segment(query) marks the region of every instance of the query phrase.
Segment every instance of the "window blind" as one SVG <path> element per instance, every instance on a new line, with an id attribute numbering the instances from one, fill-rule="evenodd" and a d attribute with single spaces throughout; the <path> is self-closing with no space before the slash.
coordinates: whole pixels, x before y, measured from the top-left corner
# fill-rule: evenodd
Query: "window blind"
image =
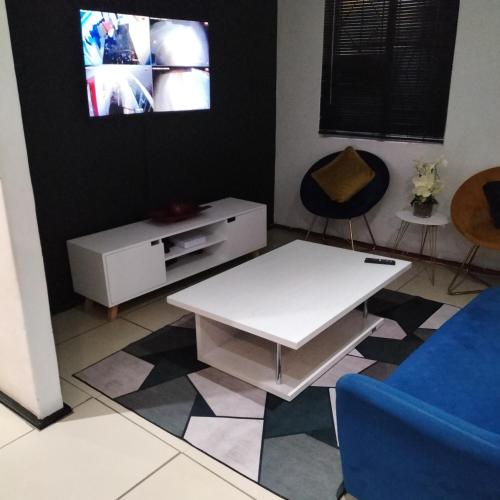
<path id="1" fill-rule="evenodd" d="M 436 142 L 443 142 L 445 129 L 459 6 L 459 0 L 326 0 L 325 11 L 320 133 L 328 134 Z"/>

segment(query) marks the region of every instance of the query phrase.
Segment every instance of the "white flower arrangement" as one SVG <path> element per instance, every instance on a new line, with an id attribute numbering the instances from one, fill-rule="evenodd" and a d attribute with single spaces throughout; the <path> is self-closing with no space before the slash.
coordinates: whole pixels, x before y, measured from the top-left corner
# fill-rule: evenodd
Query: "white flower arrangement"
<path id="1" fill-rule="evenodd" d="M 448 161 L 443 156 L 432 162 L 426 162 L 422 160 L 415 161 L 415 167 L 417 172 L 416 176 L 412 178 L 413 187 L 413 193 L 414 197 L 411 203 L 412 205 L 416 203 L 421 204 L 434 204 L 438 203 L 434 196 L 442 191 L 443 185 L 439 176 L 439 169 L 447 166 Z"/>

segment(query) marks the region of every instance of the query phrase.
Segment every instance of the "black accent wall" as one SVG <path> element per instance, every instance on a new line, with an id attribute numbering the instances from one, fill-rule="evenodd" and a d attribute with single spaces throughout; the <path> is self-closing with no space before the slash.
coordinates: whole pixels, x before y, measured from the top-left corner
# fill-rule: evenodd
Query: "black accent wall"
<path id="1" fill-rule="evenodd" d="M 275 134 L 276 46 L 277 0 L 7 0 L 8 13 L 31 173 L 52 311 L 56 312 L 74 305 L 79 299 L 73 294 L 65 240 L 143 219 L 151 208 L 160 206 L 168 199 L 189 199 L 200 202 L 231 196 L 267 203 L 269 214 L 273 212 Z M 208 20 L 210 24 L 212 107 L 211 111 L 201 111 L 112 117 L 93 119 L 88 118 L 79 18 L 80 8 L 172 18 Z"/>

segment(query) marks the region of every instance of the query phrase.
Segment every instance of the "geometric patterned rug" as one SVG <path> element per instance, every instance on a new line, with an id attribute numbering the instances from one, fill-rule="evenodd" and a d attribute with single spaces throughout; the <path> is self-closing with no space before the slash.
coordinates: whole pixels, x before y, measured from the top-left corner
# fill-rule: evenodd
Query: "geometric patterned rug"
<path id="1" fill-rule="evenodd" d="M 457 312 L 459 308 L 388 290 L 383 290 L 369 300 L 369 312 L 386 319 L 381 328 L 365 340 L 353 351 L 292 401 L 288 402 L 199 362 L 196 357 L 194 316 L 190 314 L 77 373 L 76 377 L 156 425 L 175 435 L 278 495 L 295 500 L 312 500 L 333 499 L 342 479 L 340 457 L 336 434 L 335 388 L 337 380 L 346 373 L 360 373 L 381 380 L 385 378 L 438 328 Z"/>

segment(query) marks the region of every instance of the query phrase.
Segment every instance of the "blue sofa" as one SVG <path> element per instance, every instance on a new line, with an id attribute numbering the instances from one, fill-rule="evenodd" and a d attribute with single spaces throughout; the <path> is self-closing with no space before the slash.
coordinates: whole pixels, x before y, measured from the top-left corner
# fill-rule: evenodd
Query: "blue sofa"
<path id="1" fill-rule="evenodd" d="M 500 288 L 486 290 L 447 322 L 383 382 L 361 375 L 346 375 L 337 383 L 337 419 L 345 489 L 360 500 L 500 499 Z"/>

